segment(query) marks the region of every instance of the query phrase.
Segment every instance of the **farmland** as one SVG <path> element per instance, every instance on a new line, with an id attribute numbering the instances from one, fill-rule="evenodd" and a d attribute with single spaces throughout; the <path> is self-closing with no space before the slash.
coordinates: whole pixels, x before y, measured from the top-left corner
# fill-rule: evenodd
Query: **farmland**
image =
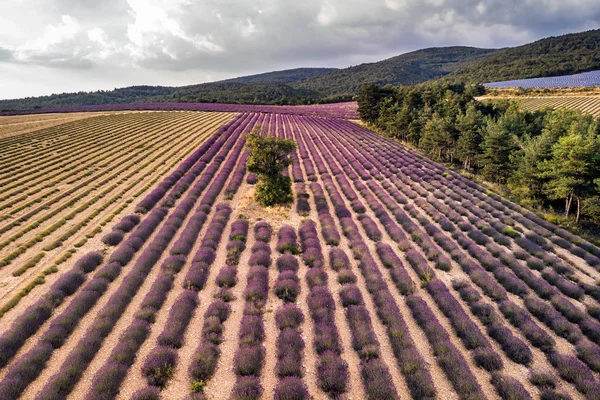
<path id="1" fill-rule="evenodd" d="M 477 98 L 481 101 L 494 104 L 500 102 L 509 100 L 517 102 L 523 111 L 532 112 L 544 109 L 557 109 L 562 108 L 572 110 L 581 111 L 582 113 L 589 114 L 596 118 L 600 115 L 600 96 L 596 95 L 588 95 L 566 94 L 563 95 L 559 93 L 546 96 L 542 95 L 520 96 L 509 93 L 501 93 L 501 96 L 484 96 Z"/>
<path id="2" fill-rule="evenodd" d="M 160 111 L 102 115 L 0 139 L 1 162 L 0 291 L 0 391 L 5 399 L 148 399 L 355 398 L 481 399 L 578 398 L 600 399 L 600 249 L 395 142 L 343 119 L 309 107 L 295 111 L 255 108 L 247 112 Z M 288 207 L 262 208 L 253 199 L 255 177 L 246 174 L 244 137 L 260 124 L 271 134 L 297 142 L 288 173 L 294 183 L 294 203 Z M 334 107 L 329 114 L 348 116 L 348 111 Z"/>
<path id="3" fill-rule="evenodd" d="M 550 108 L 554 109 L 559 108 L 578 110 L 584 113 L 590 114 L 596 117 L 600 116 L 600 97 L 596 96 L 570 96 L 560 97 L 553 96 L 549 97 L 528 97 L 516 98 L 524 111 L 534 111 L 545 108 Z"/>

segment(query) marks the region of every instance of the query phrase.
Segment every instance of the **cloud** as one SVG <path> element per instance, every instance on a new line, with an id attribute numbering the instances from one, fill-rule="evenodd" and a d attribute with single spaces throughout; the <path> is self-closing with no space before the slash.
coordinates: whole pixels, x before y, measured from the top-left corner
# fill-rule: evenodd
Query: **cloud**
<path id="1" fill-rule="evenodd" d="M 166 81 L 169 76 L 188 77 L 190 84 L 217 76 L 231 76 L 303 66 L 329 66 L 342 67 L 368 61 L 375 61 L 409 51 L 432 46 L 465 45 L 484 47 L 502 47 L 523 44 L 543 37 L 594 28 L 600 21 L 600 3 L 596 0 L 370 0 L 177 0 L 44 0 L 3 0 L 0 10 L 0 62 L 21 65 L 51 67 L 55 70 L 134 71 L 132 75 L 163 79 L 146 83 L 156 84 Z M 107 82 L 122 82 L 106 71 Z"/>
<path id="2" fill-rule="evenodd" d="M 153 60 L 165 62 L 173 61 L 173 64 L 194 54 L 222 52 L 224 48 L 213 39 L 212 35 L 193 34 L 185 31 L 178 19 L 182 19 L 187 7 L 191 5 L 190 0 L 128 0 L 131 15 L 134 21 L 128 25 L 127 34 L 129 42 L 125 47 L 133 57 L 135 61 L 148 63 Z"/>
<path id="3" fill-rule="evenodd" d="M 12 60 L 12 53 L 11 51 L 0 46 L 0 62 L 6 62 Z"/>
<path id="4" fill-rule="evenodd" d="M 38 65 L 61 68 L 91 68 L 95 62 L 107 59 L 118 52 L 116 45 L 109 42 L 106 33 L 100 28 L 84 30 L 76 18 L 66 15 L 61 15 L 59 24 L 48 24 L 42 34 L 19 45 L 6 47 L 4 51 L 10 53 L 10 60 L 15 63 L 22 64 Z"/>

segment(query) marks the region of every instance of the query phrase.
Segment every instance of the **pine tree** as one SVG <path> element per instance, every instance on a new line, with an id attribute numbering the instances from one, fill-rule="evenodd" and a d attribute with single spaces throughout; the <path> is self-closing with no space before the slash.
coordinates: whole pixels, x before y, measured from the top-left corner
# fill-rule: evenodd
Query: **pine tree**
<path id="1" fill-rule="evenodd" d="M 373 83 L 364 83 L 359 91 L 357 100 L 358 106 L 358 111 L 361 119 L 370 123 L 374 123 L 378 119 L 379 113 L 379 101 L 381 97 L 379 87 Z"/>
<path id="2" fill-rule="evenodd" d="M 428 155 L 437 160 L 447 160 L 451 161 L 454 153 L 455 142 L 453 132 L 453 128 L 447 119 L 440 117 L 437 113 L 424 125 L 419 142 L 419 147 L 426 151 Z"/>
<path id="3" fill-rule="evenodd" d="M 505 183 L 512 170 L 510 155 L 516 146 L 515 140 L 513 134 L 506 129 L 502 120 L 495 122 L 492 120 L 488 120 L 483 132 L 482 153 L 478 158 L 482 166 L 481 172 L 488 181 L 499 183 Z"/>
<path id="4" fill-rule="evenodd" d="M 522 200 L 526 199 L 531 202 L 531 205 L 537 205 L 544 199 L 543 186 L 544 180 L 540 175 L 539 163 L 546 159 L 544 157 L 545 151 L 544 138 L 541 136 L 531 138 L 527 136 L 522 140 L 519 141 L 519 150 L 514 152 L 512 159 L 515 169 L 513 174 L 509 180 L 509 187 L 512 193 L 516 195 Z"/>
<path id="5" fill-rule="evenodd" d="M 457 120 L 456 126 L 459 136 L 456 145 L 456 157 L 463 163 L 463 167 L 468 170 L 472 168 L 473 164 L 480 152 L 480 146 L 482 140 L 480 130 L 483 124 L 483 116 L 474 103 L 474 102 L 469 104 L 465 113 L 460 115 Z"/>

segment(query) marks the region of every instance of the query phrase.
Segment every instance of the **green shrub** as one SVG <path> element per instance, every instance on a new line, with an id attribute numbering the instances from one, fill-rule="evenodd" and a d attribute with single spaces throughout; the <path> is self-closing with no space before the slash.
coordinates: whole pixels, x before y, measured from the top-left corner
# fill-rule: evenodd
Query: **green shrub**
<path id="1" fill-rule="evenodd" d="M 205 382 L 201 380 L 197 381 L 193 381 L 191 385 L 191 393 L 202 393 L 204 389 L 205 385 Z"/>
<path id="2" fill-rule="evenodd" d="M 507 226 L 503 229 L 503 233 L 506 235 L 511 237 L 512 238 L 516 238 L 520 237 L 520 234 L 511 228 Z"/>

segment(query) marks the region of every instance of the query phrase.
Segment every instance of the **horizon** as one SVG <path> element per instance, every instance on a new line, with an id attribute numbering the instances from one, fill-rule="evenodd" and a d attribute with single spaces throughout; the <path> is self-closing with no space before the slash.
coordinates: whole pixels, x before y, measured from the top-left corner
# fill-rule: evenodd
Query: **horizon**
<path id="1" fill-rule="evenodd" d="M 0 71 L 4 79 L 0 83 L 0 99 L 15 99 L 64 93 L 105 91 L 132 86 L 186 86 L 276 71 L 300 68 L 341 68 L 379 61 L 410 52 L 432 47 L 464 46 L 495 49 L 523 45 L 546 37 L 586 31 L 597 27 L 600 20 L 600 5 L 592 1 L 565 1 L 547 0 L 544 5 L 501 3 L 490 0 L 461 2 L 454 0 L 431 0 L 420 3 L 396 0 L 384 0 L 366 5 L 356 0 L 351 5 L 338 0 L 317 0 L 304 4 L 266 0 L 259 3 L 241 2 L 218 4 L 202 0 L 151 0 L 111 0 L 101 3 L 58 0 L 50 6 L 41 0 L 6 0 L 0 7 Z"/>

